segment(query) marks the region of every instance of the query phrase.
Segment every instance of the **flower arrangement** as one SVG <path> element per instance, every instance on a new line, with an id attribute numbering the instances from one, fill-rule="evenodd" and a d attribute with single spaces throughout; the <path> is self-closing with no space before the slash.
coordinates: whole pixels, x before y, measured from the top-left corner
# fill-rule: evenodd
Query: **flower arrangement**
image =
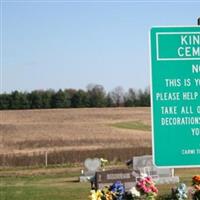
<path id="1" fill-rule="evenodd" d="M 100 158 L 101 166 L 102 170 L 105 171 L 105 167 L 108 162 L 108 160 L 103 158 Z"/>
<path id="2" fill-rule="evenodd" d="M 184 183 L 180 183 L 182 184 L 179 184 L 177 188 L 173 188 L 172 191 L 172 198 L 178 200 L 183 200 L 188 199 L 188 194 L 187 196 L 188 190 L 187 192 L 187 187 Z"/>
<path id="3" fill-rule="evenodd" d="M 193 177 L 192 180 L 194 185 L 200 185 L 200 175 L 197 175 Z"/>
<path id="4" fill-rule="evenodd" d="M 131 188 L 127 194 L 125 191 L 124 185 L 119 181 L 116 181 L 115 183 L 108 187 L 105 187 L 101 190 L 91 190 L 90 197 L 89 195 L 89 200 L 133 200 L 140 199 L 151 200 L 155 200 L 156 196 L 157 196 L 158 190 L 155 186 L 155 185 L 151 177 L 141 176 L 141 177 L 138 182 L 137 182 L 135 187 Z"/>
<path id="5" fill-rule="evenodd" d="M 105 187 L 101 190 L 91 190 L 89 197 L 89 200 L 155 200 L 158 193 L 158 190 L 155 185 L 151 177 L 145 175 L 141 175 L 141 176 L 137 182 L 135 187 L 133 187 L 128 191 L 130 192 L 125 192 L 125 190 L 124 186 L 120 181 L 116 181 L 115 183 L 108 187 Z M 187 188 L 186 184 L 182 183 L 177 186 L 178 187 L 172 188 L 172 194 L 169 199 L 178 200 L 184 200 L 188 199 L 195 200 L 200 200 L 200 175 L 197 175 L 192 178 L 192 187 Z"/>
<path id="6" fill-rule="evenodd" d="M 149 177 L 141 177 L 137 183 L 136 186 L 137 190 L 140 192 L 141 196 L 142 196 L 147 200 L 155 200 L 156 197 L 158 193 L 158 189 L 155 187 L 155 183 L 153 182 L 152 178 L 148 176 Z"/>
<path id="7" fill-rule="evenodd" d="M 197 175 L 193 177 L 192 180 L 193 184 L 192 199 L 195 200 L 199 200 L 200 198 L 200 175 Z"/>
<path id="8" fill-rule="evenodd" d="M 188 190 L 185 184 L 183 183 L 180 184 L 177 188 L 173 189 L 172 190 L 172 197 L 173 199 L 182 200 L 189 199 L 196 200 L 200 200 L 200 175 L 197 175 L 192 178 L 192 187 L 188 187 Z"/>
<path id="9" fill-rule="evenodd" d="M 115 182 L 113 185 L 111 185 L 110 189 L 114 195 L 115 199 L 118 200 L 122 200 L 125 194 L 125 189 L 123 185 L 120 181 Z"/>
<path id="10" fill-rule="evenodd" d="M 98 191 L 93 190 L 92 189 L 89 196 L 89 200 L 123 200 L 125 195 L 125 189 L 123 185 L 120 181 L 118 181 L 116 182 L 112 185 L 109 187 L 105 187 L 101 190 L 96 190 Z"/>

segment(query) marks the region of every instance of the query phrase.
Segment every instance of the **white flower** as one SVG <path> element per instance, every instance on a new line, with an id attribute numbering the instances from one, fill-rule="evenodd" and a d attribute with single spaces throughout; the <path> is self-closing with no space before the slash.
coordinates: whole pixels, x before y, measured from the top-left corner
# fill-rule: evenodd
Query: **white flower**
<path id="1" fill-rule="evenodd" d="M 145 173 L 141 173 L 140 176 L 141 178 L 145 178 L 149 176 Z"/>
<path id="2" fill-rule="evenodd" d="M 132 197 L 140 197 L 140 192 L 134 187 L 133 187 L 128 191 L 131 193 Z"/>
<path id="3" fill-rule="evenodd" d="M 107 159 L 101 158 L 100 157 L 100 161 L 103 163 L 107 163 L 109 161 Z"/>

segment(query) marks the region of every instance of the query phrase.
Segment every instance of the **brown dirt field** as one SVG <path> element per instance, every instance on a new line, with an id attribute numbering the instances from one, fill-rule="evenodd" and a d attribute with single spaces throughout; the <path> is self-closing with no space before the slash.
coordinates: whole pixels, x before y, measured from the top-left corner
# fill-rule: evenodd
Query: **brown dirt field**
<path id="1" fill-rule="evenodd" d="M 140 121 L 146 124 L 150 124 L 150 108 L 83 108 L 81 109 L 64 109 L 30 110 L 0 111 L 0 153 L 32 152 L 47 150 L 71 150 L 75 149 L 77 150 L 86 149 L 90 150 L 95 149 L 109 148 L 138 147 L 151 147 L 151 135 L 149 131 L 134 130 L 128 129 L 115 128 L 111 124 L 119 122 L 134 121 Z"/>

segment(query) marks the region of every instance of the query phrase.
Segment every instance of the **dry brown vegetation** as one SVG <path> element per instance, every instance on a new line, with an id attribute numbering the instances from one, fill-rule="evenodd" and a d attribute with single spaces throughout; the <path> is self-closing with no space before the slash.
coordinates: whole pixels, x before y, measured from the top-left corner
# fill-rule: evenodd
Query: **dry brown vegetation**
<path id="1" fill-rule="evenodd" d="M 86 156 L 104 156 L 110 159 L 113 155 L 113 152 L 116 152 L 115 158 L 125 159 L 129 156 L 133 154 L 133 150 L 137 154 L 141 154 L 145 152 L 150 152 L 151 142 L 151 135 L 150 131 L 117 128 L 111 125 L 120 122 L 126 122 L 135 121 L 150 125 L 150 108 L 84 108 L 80 109 L 60 109 L 38 110 L 27 110 L 5 111 L 0 111 L 1 118 L 0 119 L 0 138 L 0 154 L 6 154 L 6 160 L 13 160 L 13 153 L 19 155 L 21 160 L 16 161 L 19 163 L 25 162 L 23 156 L 28 153 L 32 158 L 44 160 L 41 158 L 41 152 L 48 151 L 50 154 L 50 159 L 52 164 L 66 162 L 75 162 L 83 160 Z M 1 162 L 4 158 L 0 157 Z M 60 159 L 58 155 L 64 155 L 60 157 Z M 53 160 L 59 160 L 55 162 Z"/>

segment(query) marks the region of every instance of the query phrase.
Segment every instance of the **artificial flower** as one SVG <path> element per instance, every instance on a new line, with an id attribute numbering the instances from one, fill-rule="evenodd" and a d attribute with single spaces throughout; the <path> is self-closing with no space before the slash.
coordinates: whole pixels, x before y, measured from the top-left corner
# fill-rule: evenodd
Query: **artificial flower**
<path id="1" fill-rule="evenodd" d="M 176 198 L 179 200 L 183 200 L 188 198 L 187 191 L 188 193 L 186 185 L 183 183 L 182 183 L 177 187 L 176 192 Z"/>
<path id="2" fill-rule="evenodd" d="M 100 190 L 94 191 L 96 190 L 92 190 L 90 191 L 89 200 L 101 200 L 101 198 L 103 195 L 101 191 Z"/>
<path id="3" fill-rule="evenodd" d="M 140 192 L 135 188 L 137 187 L 132 187 L 129 191 L 129 192 L 133 198 L 136 197 L 140 197 Z"/>
<path id="4" fill-rule="evenodd" d="M 110 190 L 113 192 L 116 199 L 117 200 L 122 200 L 124 196 L 125 192 L 125 189 L 123 185 L 120 181 L 116 181 L 112 186 L 111 184 Z"/>
<path id="5" fill-rule="evenodd" d="M 150 200 L 154 200 L 157 195 L 158 191 L 158 189 L 156 188 L 152 178 L 150 177 L 141 177 L 138 182 L 137 181 L 136 187 L 138 190 L 139 192 L 140 190 L 141 195 L 146 196 L 146 199 Z"/>

